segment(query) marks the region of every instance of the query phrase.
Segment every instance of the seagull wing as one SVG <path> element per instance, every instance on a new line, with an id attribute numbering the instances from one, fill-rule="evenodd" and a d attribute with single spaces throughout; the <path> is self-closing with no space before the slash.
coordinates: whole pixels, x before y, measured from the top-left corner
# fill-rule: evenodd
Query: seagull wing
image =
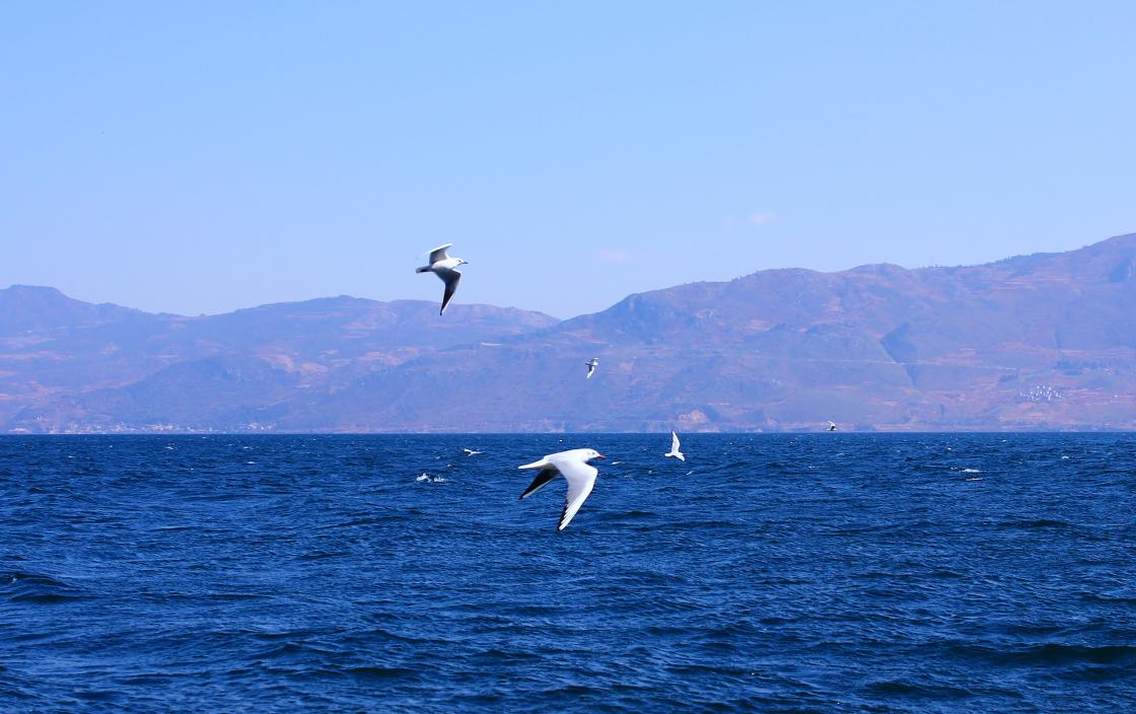
<path id="1" fill-rule="evenodd" d="M 443 314 L 446 308 L 452 299 L 462 275 L 459 270 L 451 269 L 440 269 L 435 271 L 438 276 L 445 282 L 445 288 L 441 308 L 439 314 Z"/>
<path id="2" fill-rule="evenodd" d="M 432 249 L 429 253 L 429 263 L 432 265 L 442 260 L 448 259 L 447 249 L 453 246 L 451 242 Z"/>
<path id="3" fill-rule="evenodd" d="M 577 459 L 558 460 L 555 465 L 568 483 L 564 509 L 556 529 L 561 532 L 572 520 L 592 491 L 598 474 L 598 470 L 585 462 Z"/>
<path id="4" fill-rule="evenodd" d="M 677 454 L 679 453 L 680 446 L 680 442 L 676 432 L 672 431 L 672 441 L 671 452 Z"/>
<path id="5" fill-rule="evenodd" d="M 554 466 L 547 466 L 540 471 L 530 484 L 520 496 L 519 500 L 530 496 L 542 488 L 560 474 Z"/>

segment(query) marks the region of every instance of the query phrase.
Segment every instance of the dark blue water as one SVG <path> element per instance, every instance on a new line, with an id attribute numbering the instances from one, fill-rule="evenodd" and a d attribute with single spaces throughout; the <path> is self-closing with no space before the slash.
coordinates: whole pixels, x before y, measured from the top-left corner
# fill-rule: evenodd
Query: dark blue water
<path id="1" fill-rule="evenodd" d="M 670 435 L 285 437 L 0 437 L 0 699 L 4 710 L 291 710 L 570 711 L 1136 711 L 1136 435 L 856 435 L 840 433 L 792 436 L 688 435 L 684 440 L 687 464 L 662 460 Z M 562 481 L 518 503 L 531 474 L 514 468 L 547 452 L 588 445 L 608 454 L 592 497 L 564 534 L 553 530 L 562 506 Z M 484 455 L 465 457 L 462 446 L 484 449 Z"/>

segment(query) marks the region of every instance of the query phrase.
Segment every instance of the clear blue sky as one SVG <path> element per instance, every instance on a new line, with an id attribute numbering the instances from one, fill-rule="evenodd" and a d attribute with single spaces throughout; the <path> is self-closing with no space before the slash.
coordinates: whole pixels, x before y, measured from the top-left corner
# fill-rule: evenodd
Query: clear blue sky
<path id="1" fill-rule="evenodd" d="M 1070 249 L 1136 229 L 1136 2 L 457 3 L 277 2 L 24 2 L 0 6 L 0 282 L 54 285 L 77 298 L 189 314 L 344 293 L 378 299 L 439 299 L 441 283 L 413 272 L 424 250 L 447 241 L 470 262 L 457 300 L 534 308 L 562 317 L 603 308 L 632 292 L 792 265 L 830 271 L 882 260 L 908 266 L 981 262 L 1019 253 Z"/>

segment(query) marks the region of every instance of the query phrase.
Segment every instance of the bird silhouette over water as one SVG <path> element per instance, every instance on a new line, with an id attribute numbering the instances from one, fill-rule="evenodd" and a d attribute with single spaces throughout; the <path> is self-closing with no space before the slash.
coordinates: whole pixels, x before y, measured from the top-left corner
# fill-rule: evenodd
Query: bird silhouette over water
<path id="1" fill-rule="evenodd" d="M 537 461 L 517 467 L 521 469 L 541 469 L 519 498 L 524 499 L 534 494 L 558 476 L 563 476 L 568 485 L 563 510 L 557 526 L 557 531 L 563 531 L 572 520 L 590 494 L 594 487 L 598 472 L 588 461 L 605 458 L 601 453 L 589 448 L 580 448 L 549 454 Z"/>
<path id="2" fill-rule="evenodd" d="M 669 458 L 675 458 L 685 463 L 685 456 L 680 450 L 680 442 L 676 432 L 672 431 L 672 442 L 670 451 L 663 456 Z"/>

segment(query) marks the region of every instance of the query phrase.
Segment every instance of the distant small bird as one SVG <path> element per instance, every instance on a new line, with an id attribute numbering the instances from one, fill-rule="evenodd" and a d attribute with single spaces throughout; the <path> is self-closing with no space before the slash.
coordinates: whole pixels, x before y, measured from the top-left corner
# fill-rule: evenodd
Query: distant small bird
<path id="1" fill-rule="evenodd" d="M 587 368 L 586 379 L 590 379 L 594 374 L 599 363 L 599 359 L 594 357 L 585 364 Z"/>
<path id="2" fill-rule="evenodd" d="M 829 420 L 827 423 L 826 431 L 833 432 L 837 430 L 837 425 L 833 421 Z"/>
<path id="3" fill-rule="evenodd" d="M 431 250 L 429 254 L 429 264 L 416 269 L 417 273 L 433 272 L 444 282 L 445 287 L 439 315 L 444 313 L 454 294 L 461 278 L 462 274 L 457 268 L 461 265 L 469 263 L 465 259 L 448 256 L 447 251 L 454 244 L 448 243 Z"/>
<path id="4" fill-rule="evenodd" d="M 605 459 L 603 455 L 593 449 L 587 448 L 580 448 L 550 454 L 537 461 L 517 467 L 521 469 L 529 469 L 540 468 L 539 472 L 519 498 L 527 498 L 542 488 L 558 476 L 563 476 L 567 482 L 567 489 L 564 508 L 557 526 L 557 532 L 562 531 L 572 520 L 593 489 L 599 471 L 587 462 L 596 459 Z"/>
<path id="5" fill-rule="evenodd" d="M 672 442 L 670 451 L 663 456 L 668 457 L 673 457 L 685 463 L 685 460 L 684 454 L 680 451 L 680 442 L 676 432 L 672 431 Z"/>
<path id="6" fill-rule="evenodd" d="M 483 452 L 479 450 L 474 450 L 467 448 L 463 447 L 463 451 L 467 454 L 466 455 L 471 457 L 473 456 L 482 454 Z"/>

